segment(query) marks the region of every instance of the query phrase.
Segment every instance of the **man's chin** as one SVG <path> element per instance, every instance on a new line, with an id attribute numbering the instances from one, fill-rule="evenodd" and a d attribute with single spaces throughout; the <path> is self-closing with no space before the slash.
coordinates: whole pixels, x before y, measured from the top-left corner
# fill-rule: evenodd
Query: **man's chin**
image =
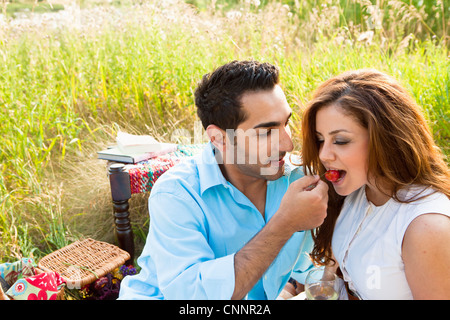
<path id="1" fill-rule="evenodd" d="M 271 181 L 277 180 L 278 179 L 283 176 L 284 172 L 284 166 L 278 167 L 271 167 L 273 166 L 269 167 L 261 168 L 261 176 L 263 176 L 266 180 Z"/>

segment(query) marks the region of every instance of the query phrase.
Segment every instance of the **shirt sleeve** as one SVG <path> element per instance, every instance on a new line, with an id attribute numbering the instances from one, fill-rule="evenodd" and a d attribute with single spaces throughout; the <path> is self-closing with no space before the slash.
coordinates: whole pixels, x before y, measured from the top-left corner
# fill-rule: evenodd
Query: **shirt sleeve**
<path id="1" fill-rule="evenodd" d="M 234 254 L 217 258 L 208 243 L 208 225 L 202 210 L 194 197 L 185 191 L 174 193 L 162 192 L 151 195 L 149 200 L 150 216 L 150 227 L 148 239 L 148 252 L 151 256 L 156 270 L 159 287 L 165 299 L 230 299 L 234 289 L 235 278 L 234 271 Z"/>
<path id="2" fill-rule="evenodd" d="M 118 300 L 162 300 L 164 297 L 156 284 L 157 280 L 156 275 L 152 271 L 154 268 L 153 263 L 150 257 L 147 253 L 147 246 L 145 246 L 142 254 L 137 261 L 142 268 L 138 274 L 134 275 L 129 275 L 123 278 L 120 285 L 120 290 Z"/>
<path id="3" fill-rule="evenodd" d="M 305 280 L 307 275 L 310 270 L 314 268 L 314 266 L 310 257 L 310 254 L 312 251 L 314 243 L 312 237 L 310 230 L 306 230 L 302 243 L 299 256 L 297 261 L 293 269 L 291 277 L 300 283 L 305 285 Z"/>

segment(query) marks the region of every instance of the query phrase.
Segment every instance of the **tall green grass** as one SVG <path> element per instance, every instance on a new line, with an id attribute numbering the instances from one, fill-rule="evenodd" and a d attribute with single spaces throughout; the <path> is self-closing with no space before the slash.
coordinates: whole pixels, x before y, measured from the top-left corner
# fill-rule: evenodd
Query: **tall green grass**
<path id="1" fill-rule="evenodd" d="M 229 7 L 205 5 L 193 0 L 189 6 L 180 1 L 148 1 L 140 5 L 106 6 L 76 11 L 75 23 L 64 24 L 54 29 L 50 23 L 19 29 L 11 22 L 0 27 L 0 238 L 0 261 L 33 255 L 38 257 L 63 246 L 80 237 L 92 236 L 100 240 L 113 241 L 110 195 L 104 162 L 96 159 L 96 151 L 113 142 L 119 129 L 132 133 L 151 134 L 161 140 L 170 141 L 173 130 L 182 128 L 193 132 L 196 112 L 193 100 L 193 91 L 202 75 L 223 63 L 236 59 L 256 59 L 270 62 L 279 66 L 283 85 L 295 114 L 292 127 L 295 141 L 299 141 L 299 127 L 302 107 L 313 90 L 324 80 L 345 70 L 368 67 L 380 69 L 400 79 L 420 104 L 432 128 L 435 139 L 446 155 L 450 154 L 450 118 L 448 28 L 447 22 L 435 15 L 441 10 L 447 14 L 448 8 L 441 9 L 439 1 L 430 9 L 425 5 L 414 7 L 415 2 L 375 1 L 382 12 L 398 9 L 390 14 L 383 14 L 375 28 L 365 22 L 375 17 L 369 11 L 370 1 L 315 1 L 268 1 L 260 3 L 234 0 Z M 132 214 L 135 230 L 144 237 L 148 224 L 145 195 L 137 198 Z M 432 18 L 426 10 L 435 10 Z"/>

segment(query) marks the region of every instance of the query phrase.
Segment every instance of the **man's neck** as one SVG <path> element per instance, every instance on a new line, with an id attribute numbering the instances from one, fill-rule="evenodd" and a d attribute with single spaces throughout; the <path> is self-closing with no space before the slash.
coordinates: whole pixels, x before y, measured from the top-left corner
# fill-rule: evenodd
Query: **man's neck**
<path id="1" fill-rule="evenodd" d="M 248 176 L 237 171 L 235 166 L 231 165 L 223 164 L 219 164 L 221 171 L 225 178 L 229 182 L 246 196 L 254 205 L 262 215 L 264 218 L 266 197 L 267 185 L 267 180 L 257 177 Z"/>

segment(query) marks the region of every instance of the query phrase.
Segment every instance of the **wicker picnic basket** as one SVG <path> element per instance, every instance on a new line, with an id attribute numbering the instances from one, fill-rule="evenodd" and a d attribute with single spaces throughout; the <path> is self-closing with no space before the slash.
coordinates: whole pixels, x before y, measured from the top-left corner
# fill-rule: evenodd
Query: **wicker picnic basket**
<path id="1" fill-rule="evenodd" d="M 86 285 L 91 283 L 122 265 L 131 258 L 129 253 L 111 244 L 88 238 L 84 240 L 75 242 L 52 253 L 42 258 L 38 264 L 38 268 L 44 271 L 53 271 L 58 273 L 66 282 L 68 289 L 79 289 Z"/>

